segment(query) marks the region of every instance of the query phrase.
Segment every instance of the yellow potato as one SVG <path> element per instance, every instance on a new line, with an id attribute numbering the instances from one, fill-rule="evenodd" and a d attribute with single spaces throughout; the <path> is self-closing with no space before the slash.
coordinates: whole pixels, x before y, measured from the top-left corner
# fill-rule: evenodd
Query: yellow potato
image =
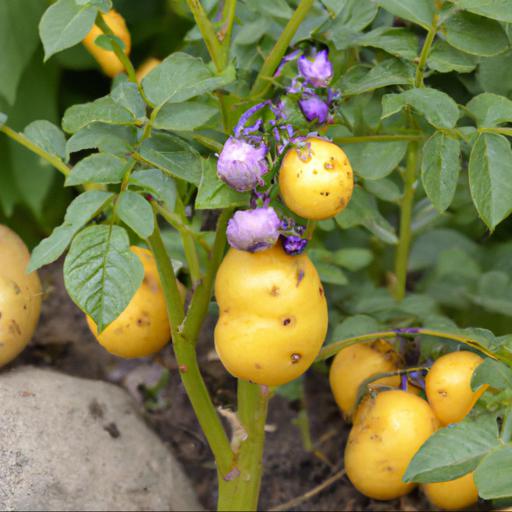
<path id="1" fill-rule="evenodd" d="M 444 482 L 424 484 L 422 488 L 430 502 L 443 510 L 451 511 L 464 509 L 475 504 L 478 500 L 478 491 L 475 485 L 472 472 L 468 474 L 454 480 Z"/>
<path id="2" fill-rule="evenodd" d="M 323 288 L 315 267 L 306 255 L 288 256 L 279 244 L 257 254 L 230 249 L 219 269 L 216 280 L 215 291 L 220 314 L 215 330 L 215 344 L 217 353 L 227 370 L 236 377 L 264 385 L 277 386 L 295 379 L 307 370 L 318 353 L 326 335 L 328 320 L 327 306 Z"/>
<path id="3" fill-rule="evenodd" d="M 152 57 L 149 58 L 140 65 L 136 72 L 136 77 L 138 82 L 140 83 L 146 75 L 150 73 L 153 69 L 162 62 L 158 59 Z"/>
<path id="4" fill-rule="evenodd" d="M 377 340 L 367 344 L 356 344 L 341 350 L 334 359 L 330 369 L 329 379 L 332 392 L 339 407 L 346 416 L 350 416 L 354 408 L 359 387 L 365 380 L 375 374 L 394 371 L 398 369 L 399 357 L 390 344 L 384 340 Z M 387 386 L 397 387 L 401 384 L 399 375 L 380 379 L 371 383 L 371 387 Z"/>
<path id="5" fill-rule="evenodd" d="M 83 41 L 84 46 L 95 59 L 101 67 L 104 73 L 108 76 L 112 78 L 124 70 L 123 65 L 113 51 L 106 50 L 95 44 L 95 40 L 103 33 L 95 24 Z M 131 50 L 131 37 L 124 19 L 116 10 L 112 10 L 102 16 L 107 25 L 111 28 L 115 35 L 121 39 L 125 46 L 124 53 L 128 56 Z"/>
<path id="6" fill-rule="evenodd" d="M 329 218 L 334 216 L 346 207 L 351 197 L 354 185 L 352 169 L 348 158 L 342 149 L 331 142 L 317 138 L 308 138 L 303 148 L 293 148 L 286 153 L 281 166 L 279 176 L 279 182 L 281 197 L 290 210 L 307 219 L 320 220 Z"/>
<path id="7" fill-rule="evenodd" d="M 362 410 L 357 412 L 345 450 L 345 468 L 350 481 L 360 492 L 369 497 L 380 500 L 390 500 L 406 494 L 412 490 L 415 484 L 402 482 L 402 478 L 410 461 L 420 447 L 438 427 L 438 422 L 427 402 L 415 395 L 401 390 L 382 391 L 374 398 L 366 400 L 362 405 Z"/>
<path id="8" fill-rule="evenodd" d="M 467 351 L 460 351 L 447 354 L 439 358 L 432 366 L 425 380 L 425 389 L 428 401 L 434 412 L 443 425 L 460 422 L 469 412 L 488 386 L 483 386 L 474 393 L 471 388 L 471 380 L 474 369 L 484 360 L 475 353 Z"/>
<path id="9" fill-rule="evenodd" d="M 92 332 L 102 346 L 109 352 L 122 358 L 135 358 L 148 356 L 158 351 L 167 344 L 171 336 L 164 295 L 161 287 L 156 263 L 151 252 L 146 249 L 132 246 L 131 250 L 139 257 L 144 267 L 144 279 L 141 285 L 126 308 L 117 319 L 112 322 L 102 333 L 98 335 L 96 325 L 91 318 L 87 316 L 87 322 Z M 178 285 L 183 298 L 185 293 L 184 287 L 178 281 Z"/>

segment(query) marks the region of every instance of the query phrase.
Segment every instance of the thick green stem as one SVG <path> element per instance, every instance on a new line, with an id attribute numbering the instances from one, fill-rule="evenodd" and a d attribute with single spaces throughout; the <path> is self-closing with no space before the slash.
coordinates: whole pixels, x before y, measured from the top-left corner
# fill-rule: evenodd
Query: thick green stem
<path id="1" fill-rule="evenodd" d="M 333 139 L 335 143 L 340 144 L 352 144 L 370 142 L 379 142 L 402 141 L 418 141 L 423 140 L 424 136 L 423 135 L 407 134 L 383 134 L 379 135 L 355 136 L 337 137 Z"/>
<path id="2" fill-rule="evenodd" d="M 293 37 L 312 6 L 315 0 L 301 0 L 297 8 L 284 29 L 270 53 L 265 60 L 258 74 L 251 91 L 251 96 L 256 97 L 263 96 L 271 85 L 269 80 L 279 65 Z"/>
<path id="3" fill-rule="evenodd" d="M 401 203 L 400 228 L 399 239 L 395 259 L 395 270 L 396 282 L 393 289 L 394 295 L 397 300 L 401 300 L 405 297 L 407 272 L 408 268 L 408 260 L 411 241 L 411 226 L 412 212 L 415 192 L 418 146 L 418 142 L 411 142 L 408 147 L 406 168 L 404 176 L 404 191 Z"/>
<path id="4" fill-rule="evenodd" d="M 232 479 L 219 482 L 219 490 L 218 511 L 253 511 L 257 510 L 263 466 L 262 462 L 265 434 L 264 428 L 266 420 L 269 397 L 268 389 L 246 381 L 238 380 L 238 418 L 246 433 L 246 439 L 241 442 L 236 464 L 239 474 L 233 475 Z"/>
<path id="5" fill-rule="evenodd" d="M 195 243 L 194 238 L 189 231 L 183 230 L 180 233 L 183 245 L 185 255 L 194 287 L 197 285 L 201 277 L 200 265 Z M 181 200 L 178 197 L 176 204 L 176 212 L 180 217 L 183 224 L 186 225 L 187 223 L 185 212 L 185 208 Z"/>
<path id="6" fill-rule="evenodd" d="M 418 64 L 416 69 L 415 82 L 415 87 L 419 88 L 424 86 L 423 81 L 424 72 L 426 65 L 427 60 L 430 53 L 431 47 L 437 32 L 438 22 L 439 17 L 438 14 L 434 14 L 432 24 L 428 32 L 421 51 Z"/>
<path id="7" fill-rule="evenodd" d="M 223 25 L 219 35 L 221 39 L 222 53 L 222 59 L 221 64 L 223 69 L 228 65 L 229 60 L 231 37 L 232 30 L 234 22 L 236 10 L 237 0 L 225 0 L 223 11 Z"/>
<path id="8" fill-rule="evenodd" d="M 48 162 L 65 176 L 69 174 L 70 170 L 68 166 L 60 159 L 56 156 L 49 153 L 34 143 L 24 135 L 12 129 L 6 125 L 0 126 L 0 132 L 2 132 L 12 139 Z"/>
<path id="9" fill-rule="evenodd" d="M 154 233 L 149 237 L 148 242 L 156 260 L 162 287 L 165 297 L 172 335 L 175 355 L 179 366 L 181 378 L 199 423 L 214 455 L 220 476 L 225 476 L 230 470 L 233 459 L 233 453 L 227 436 L 217 412 L 212 402 L 198 366 L 194 340 L 185 338 L 182 332 L 182 323 L 184 319 L 184 310 L 172 265 L 164 246 L 157 224 Z M 198 318 L 198 323 L 203 318 Z"/>

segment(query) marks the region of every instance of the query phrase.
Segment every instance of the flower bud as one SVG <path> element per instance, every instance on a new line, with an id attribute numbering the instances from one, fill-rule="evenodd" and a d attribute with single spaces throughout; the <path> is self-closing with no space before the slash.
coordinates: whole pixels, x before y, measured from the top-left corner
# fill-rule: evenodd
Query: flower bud
<path id="1" fill-rule="evenodd" d="M 240 192 L 248 191 L 263 183 L 262 176 L 269 170 L 265 158 L 267 151 L 267 147 L 263 144 L 257 147 L 241 139 L 230 137 L 226 142 L 219 156 L 217 167 L 218 177 L 231 187 Z"/>
<path id="2" fill-rule="evenodd" d="M 315 87 L 326 87 L 332 77 L 333 73 L 332 65 L 328 59 L 328 54 L 327 50 L 322 50 L 311 57 L 301 56 L 298 60 L 298 68 L 301 75 L 310 83 Z"/>
<path id="3" fill-rule="evenodd" d="M 289 236 L 283 236 L 281 239 L 283 248 L 285 252 L 289 255 L 298 255 L 302 253 L 305 249 L 308 242 L 308 240 L 294 235 Z"/>
<path id="4" fill-rule="evenodd" d="M 273 207 L 263 207 L 251 210 L 241 211 L 237 211 L 230 220 L 227 227 L 227 238 L 230 245 L 236 249 L 252 252 L 256 252 L 264 250 L 273 246 L 279 237 L 280 220 Z"/>
<path id="5" fill-rule="evenodd" d="M 309 122 L 315 121 L 321 124 L 326 122 L 328 118 L 329 108 L 327 104 L 316 95 L 309 95 L 305 96 L 299 100 L 299 105 L 305 117 Z"/>

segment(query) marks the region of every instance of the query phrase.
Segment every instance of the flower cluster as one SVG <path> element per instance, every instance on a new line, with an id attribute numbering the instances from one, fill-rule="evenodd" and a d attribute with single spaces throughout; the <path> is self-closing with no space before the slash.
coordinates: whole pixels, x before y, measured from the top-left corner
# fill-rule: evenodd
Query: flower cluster
<path id="1" fill-rule="evenodd" d="M 261 190 L 266 184 L 265 178 L 273 164 L 271 153 L 274 147 L 277 157 L 292 143 L 300 142 L 302 138 L 296 134 L 293 126 L 288 122 L 284 102 L 280 99 L 275 102 L 267 100 L 248 109 L 240 118 L 232 136 L 228 138 L 218 158 L 217 171 L 219 178 L 236 191 L 241 192 L 252 192 L 251 210 L 237 211 L 227 225 L 227 238 L 230 245 L 239 250 L 257 252 L 273 246 L 279 239 L 286 254 L 295 255 L 303 252 L 307 244 L 307 239 L 303 237 L 304 229 L 289 219 L 282 221 L 273 207 L 269 205 L 270 197 L 269 191 Z M 310 55 L 300 54 L 296 51 L 285 57 L 276 74 L 277 76 L 285 63 L 297 59 L 298 74 L 287 89 L 288 95 L 294 98 L 307 121 L 322 124 L 328 121 L 330 106 L 337 97 L 328 86 L 333 74 L 332 65 L 329 60 L 327 50 L 313 51 Z M 250 125 L 249 121 L 259 112 L 258 119 Z M 319 89 L 324 89 L 323 96 L 317 93 Z M 267 116 L 261 115 L 264 109 L 268 112 Z"/>

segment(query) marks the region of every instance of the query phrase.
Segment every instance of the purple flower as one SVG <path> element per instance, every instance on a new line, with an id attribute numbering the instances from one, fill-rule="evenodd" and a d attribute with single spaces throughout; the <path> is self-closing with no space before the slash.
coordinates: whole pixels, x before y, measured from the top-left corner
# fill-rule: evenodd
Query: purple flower
<path id="1" fill-rule="evenodd" d="M 305 96 L 299 100 L 299 105 L 306 119 L 310 122 L 315 121 L 321 124 L 325 123 L 328 119 L 329 109 L 328 105 L 316 95 L 309 95 Z"/>
<path id="2" fill-rule="evenodd" d="M 292 235 L 290 236 L 282 236 L 281 240 L 284 251 L 289 255 L 298 255 L 302 253 L 305 249 L 308 242 L 308 240 L 297 236 Z"/>
<path id="3" fill-rule="evenodd" d="M 253 252 L 261 251 L 271 247 L 275 244 L 279 236 L 279 230 L 281 222 L 273 207 L 264 207 L 243 211 L 237 211 L 229 221 L 227 228 L 227 238 L 230 245 L 235 249 Z"/>
<path id="4" fill-rule="evenodd" d="M 315 87 L 326 87 L 331 79 L 333 74 L 333 70 L 332 65 L 328 59 L 328 54 L 327 50 L 323 50 L 314 54 L 309 58 L 303 55 L 298 60 L 298 68 L 301 75 Z"/>
<path id="5" fill-rule="evenodd" d="M 265 144 L 255 146 L 241 139 L 230 137 L 226 142 L 219 156 L 217 166 L 217 170 L 219 178 L 236 190 L 240 192 L 248 191 L 263 183 L 262 176 L 268 171 L 268 167 L 265 157 L 268 149 Z"/>

